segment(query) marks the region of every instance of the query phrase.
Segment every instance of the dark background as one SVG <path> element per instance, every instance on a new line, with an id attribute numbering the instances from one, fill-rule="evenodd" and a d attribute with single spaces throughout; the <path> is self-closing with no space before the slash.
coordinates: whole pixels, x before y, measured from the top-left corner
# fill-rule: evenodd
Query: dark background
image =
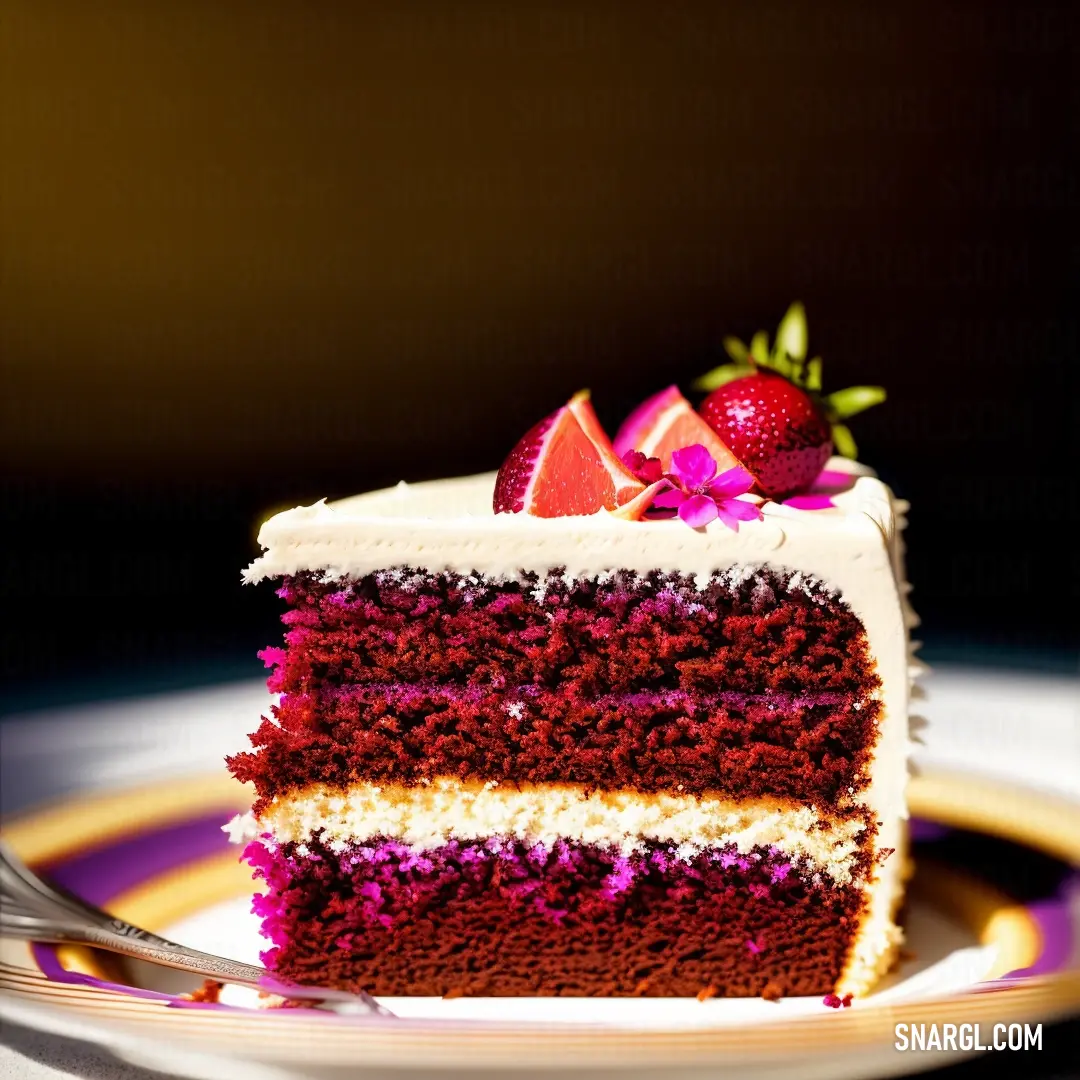
<path id="1" fill-rule="evenodd" d="M 1060 670 L 1079 666 L 1076 445 L 1080 420 L 1075 299 L 1080 276 L 1075 149 L 1080 128 L 1077 5 L 974 3 L 603 4 L 93 3 L 8 0 L 0 59 L 2 263 L 0 452 L 5 519 L 0 653 L 8 707 L 260 671 L 253 651 L 277 637 L 272 589 L 240 589 L 259 521 L 274 509 L 396 482 L 496 468 L 523 430 L 585 384 L 609 426 L 646 394 L 721 362 L 720 336 L 773 327 L 792 298 L 806 301 L 812 350 L 825 356 L 826 390 L 856 382 L 885 383 L 890 402 L 853 422 L 864 457 L 911 503 L 910 570 L 930 659 L 977 659 Z"/>

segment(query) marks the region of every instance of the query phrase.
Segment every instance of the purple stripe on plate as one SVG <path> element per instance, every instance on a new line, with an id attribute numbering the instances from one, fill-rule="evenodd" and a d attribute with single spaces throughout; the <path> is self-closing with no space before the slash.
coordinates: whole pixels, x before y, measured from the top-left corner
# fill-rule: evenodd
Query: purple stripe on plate
<path id="1" fill-rule="evenodd" d="M 1077 930 L 1073 908 L 1080 898 L 1080 874 L 1072 874 L 1062 883 L 1055 896 L 1028 904 L 1026 910 L 1036 923 L 1042 937 L 1042 946 L 1039 956 L 1031 966 L 1008 973 L 1007 978 L 1021 978 L 1052 973 L 1066 968 L 1070 963 L 1076 949 Z"/>
<path id="2" fill-rule="evenodd" d="M 932 842 L 944 838 L 953 832 L 950 828 L 928 820 L 919 818 L 912 818 L 909 823 L 910 837 L 913 843 Z"/>
<path id="3" fill-rule="evenodd" d="M 48 877 L 93 904 L 100 906 L 121 893 L 151 878 L 197 859 L 229 850 L 229 841 L 221 829 L 228 816 L 228 811 L 219 810 L 212 817 L 205 816 L 170 825 L 81 852 L 42 868 Z"/>

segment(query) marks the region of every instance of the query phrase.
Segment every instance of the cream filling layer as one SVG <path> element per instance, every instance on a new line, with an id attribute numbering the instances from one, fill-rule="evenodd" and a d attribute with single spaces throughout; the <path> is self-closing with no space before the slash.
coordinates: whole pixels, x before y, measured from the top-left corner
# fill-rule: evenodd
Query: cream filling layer
<path id="1" fill-rule="evenodd" d="M 270 834 L 278 843 L 304 843 L 320 831 L 322 842 L 338 850 L 379 837 L 397 840 L 419 849 L 433 849 L 453 840 L 472 841 L 499 836 L 550 846 L 558 840 L 614 848 L 627 855 L 642 849 L 647 841 L 673 844 L 681 858 L 690 859 L 704 849 L 733 845 L 743 854 L 758 846 L 773 846 L 798 863 L 807 862 L 838 884 L 850 883 L 865 825 L 859 819 L 831 819 L 810 807 L 768 800 L 737 802 L 717 796 L 587 790 L 583 785 L 562 784 L 523 786 L 471 783 L 441 777 L 423 786 L 356 784 L 343 789 L 315 785 L 278 800 L 257 820 L 239 821 L 231 829 L 236 839 Z"/>

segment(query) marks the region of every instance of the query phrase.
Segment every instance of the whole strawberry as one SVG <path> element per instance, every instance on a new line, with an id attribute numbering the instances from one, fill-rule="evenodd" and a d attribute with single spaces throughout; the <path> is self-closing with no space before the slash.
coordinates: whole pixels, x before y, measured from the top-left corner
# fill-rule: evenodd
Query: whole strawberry
<path id="1" fill-rule="evenodd" d="M 885 400 L 885 390 L 878 386 L 856 386 L 826 394 L 822 393 L 822 358 L 807 359 L 807 330 L 804 306 L 793 303 L 782 319 L 771 347 L 765 330 L 755 334 L 748 345 L 735 338 L 724 338 L 724 347 L 733 361 L 711 370 L 695 382 L 695 388 L 711 392 L 698 410 L 702 416 L 757 481 L 762 492 L 778 500 L 810 488 L 834 448 L 841 455 L 855 460 L 858 448 L 845 420 Z"/>
<path id="2" fill-rule="evenodd" d="M 833 448 L 830 422 L 808 394 L 786 378 L 763 369 L 724 384 L 706 397 L 699 408 L 699 413 L 756 480 L 763 494 L 778 500 L 809 488 L 831 455 Z"/>

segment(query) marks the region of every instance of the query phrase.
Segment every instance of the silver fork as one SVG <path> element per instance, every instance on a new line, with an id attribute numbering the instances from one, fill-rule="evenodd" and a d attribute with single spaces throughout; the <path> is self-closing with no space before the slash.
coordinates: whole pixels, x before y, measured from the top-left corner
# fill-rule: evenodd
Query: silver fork
<path id="1" fill-rule="evenodd" d="M 85 944 L 221 982 L 245 986 L 289 999 L 314 1002 L 316 1007 L 341 1014 L 372 1014 L 389 1017 L 394 1015 L 364 991 L 352 992 L 298 985 L 277 979 L 265 969 L 191 949 L 110 916 L 31 871 L 0 839 L 0 936 L 40 942 Z"/>

